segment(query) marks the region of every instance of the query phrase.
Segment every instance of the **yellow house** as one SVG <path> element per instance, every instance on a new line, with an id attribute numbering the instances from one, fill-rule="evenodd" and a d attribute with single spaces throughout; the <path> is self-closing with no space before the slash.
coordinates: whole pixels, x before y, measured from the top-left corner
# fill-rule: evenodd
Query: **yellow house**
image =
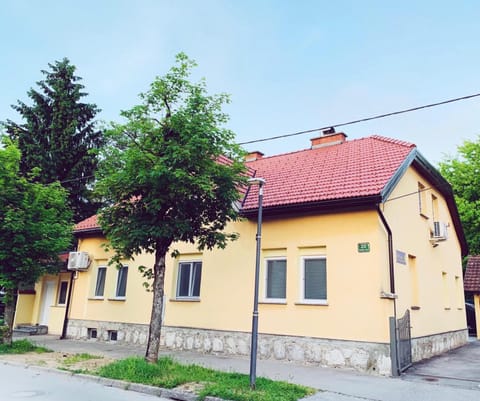
<path id="1" fill-rule="evenodd" d="M 251 153 L 246 162 L 253 176 L 265 178 L 260 273 L 259 358 L 296 361 L 327 366 L 352 368 L 384 375 L 397 374 L 414 362 L 462 345 L 467 341 L 462 272 L 462 255 L 466 255 L 467 247 L 450 186 L 410 143 L 377 136 L 348 141 L 344 133 L 327 133 L 312 139 L 310 149 L 268 157 L 259 152 Z M 249 355 L 252 308 L 253 302 L 258 188 L 253 185 L 246 193 L 241 212 L 245 218 L 227 228 L 240 234 L 239 239 L 221 250 L 199 252 L 193 245 L 181 243 L 174 245 L 180 255 L 167 261 L 162 345 L 167 348 L 220 354 Z M 106 242 L 95 216 L 77 224 L 78 251 L 88 254 L 90 263 L 87 269 L 72 272 L 71 296 L 65 334 L 72 338 L 145 344 L 147 338 L 152 296 L 144 289 L 142 276 L 136 267 L 153 265 L 153 257 L 147 253 L 125 262 L 121 271 L 108 264 L 109 255 L 101 245 Z M 58 303 L 45 304 L 49 278 L 44 278 L 32 299 L 20 296 L 17 321 L 39 322 L 42 310 L 49 309 L 48 327 L 51 333 L 61 334 L 65 322 L 57 316 Z M 63 273 L 57 279 L 56 295 L 64 279 Z"/>

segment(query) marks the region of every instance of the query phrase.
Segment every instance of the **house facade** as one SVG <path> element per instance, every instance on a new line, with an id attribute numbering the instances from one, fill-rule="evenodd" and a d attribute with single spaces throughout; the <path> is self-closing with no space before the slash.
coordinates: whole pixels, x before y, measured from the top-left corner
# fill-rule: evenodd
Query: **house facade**
<path id="1" fill-rule="evenodd" d="M 471 313 L 471 324 L 474 328 L 472 326 L 472 332 L 476 335 L 477 339 L 480 339 L 480 255 L 476 255 L 474 256 L 470 256 L 467 263 L 464 280 L 465 280 L 464 287 L 465 291 L 473 297 L 473 313 Z"/>
<path id="2" fill-rule="evenodd" d="M 256 151 L 246 161 L 252 176 L 265 178 L 260 271 L 259 339 L 258 354 L 260 358 L 286 360 L 336 367 L 345 367 L 385 375 L 394 373 L 391 321 L 410 311 L 412 361 L 421 360 L 459 346 L 467 341 L 462 272 L 462 258 L 467 249 L 450 186 L 410 143 L 377 136 L 348 141 L 342 132 L 313 138 L 309 149 L 270 157 Z M 222 354 L 249 355 L 254 284 L 255 252 L 259 188 L 252 185 L 246 193 L 242 208 L 243 220 L 229 224 L 228 231 L 240 233 L 239 239 L 222 250 L 199 251 L 191 244 L 174 244 L 179 256 L 167 260 L 162 345 L 167 348 Z M 133 260 L 124 260 L 122 269 L 107 265 L 110 256 L 102 245 L 106 242 L 95 216 L 77 224 L 78 251 L 88 253 L 91 262 L 87 270 L 72 273 L 71 297 L 66 325 L 55 318 L 57 305 L 45 305 L 43 292 L 48 290 L 48 278 L 37 284 L 36 294 L 30 299 L 20 296 L 19 305 L 30 303 L 16 318 L 36 323 L 43 304 L 51 313 L 50 332 L 60 334 L 64 326 L 67 337 L 146 344 L 152 297 L 145 289 L 137 266 L 153 266 L 153 255 L 141 254 Z M 57 287 L 63 280 L 60 274 Z"/>

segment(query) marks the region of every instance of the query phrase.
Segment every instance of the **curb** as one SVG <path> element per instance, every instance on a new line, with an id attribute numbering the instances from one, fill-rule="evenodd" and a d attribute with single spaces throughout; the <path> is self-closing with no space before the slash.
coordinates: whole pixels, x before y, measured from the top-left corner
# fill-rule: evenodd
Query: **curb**
<path id="1" fill-rule="evenodd" d="M 154 396 L 166 398 L 176 401 L 198 401 L 199 397 L 193 393 L 180 391 L 173 389 L 167 389 L 138 383 L 134 383 L 121 380 L 112 379 L 83 373 L 76 373 L 71 371 L 42 366 L 25 364 L 4 360 L 0 360 L 0 364 L 22 367 L 29 369 L 68 376 L 76 377 L 98 383 L 104 386 L 109 387 L 146 394 Z M 230 401 L 218 397 L 206 396 L 204 401 Z"/>

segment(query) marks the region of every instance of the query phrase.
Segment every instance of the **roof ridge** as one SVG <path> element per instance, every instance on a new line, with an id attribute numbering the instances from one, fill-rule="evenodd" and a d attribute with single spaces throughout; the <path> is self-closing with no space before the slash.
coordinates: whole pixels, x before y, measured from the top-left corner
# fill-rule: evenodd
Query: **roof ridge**
<path id="1" fill-rule="evenodd" d="M 283 153 L 273 154 L 275 155 L 264 156 L 259 159 L 248 161 L 244 162 L 248 165 L 249 163 L 253 163 L 261 160 L 270 159 L 277 157 L 280 157 L 292 154 L 299 153 L 307 151 L 312 150 L 311 148 L 307 148 L 305 149 L 301 149 L 293 151 Z"/>
<path id="2" fill-rule="evenodd" d="M 416 148 L 416 144 L 406 141 L 396 139 L 379 135 L 375 134 L 368 137 L 367 138 L 370 138 L 381 141 L 389 143 L 397 144 L 403 146 L 411 148 Z M 361 139 L 367 139 L 363 138 Z"/>
<path id="3" fill-rule="evenodd" d="M 415 144 L 410 142 L 396 139 L 375 134 L 368 136 L 359 138 L 355 138 L 346 141 L 341 144 L 336 144 L 327 147 L 329 148 L 352 143 L 372 139 L 388 143 L 396 144 L 402 146 L 410 148 L 416 148 Z M 314 149 L 310 148 L 301 149 L 293 151 L 266 156 L 263 156 L 262 158 L 246 162 L 246 164 L 253 163 L 263 160 L 286 156 L 304 152 L 316 150 L 324 148 L 319 147 Z"/>

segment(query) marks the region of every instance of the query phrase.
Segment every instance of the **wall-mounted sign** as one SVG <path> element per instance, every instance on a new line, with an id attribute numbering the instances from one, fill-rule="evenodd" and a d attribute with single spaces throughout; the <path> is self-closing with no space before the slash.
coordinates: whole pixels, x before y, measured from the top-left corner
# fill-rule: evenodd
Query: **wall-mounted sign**
<path id="1" fill-rule="evenodd" d="M 406 265 L 407 264 L 406 257 L 406 253 L 398 250 L 396 250 L 396 262 L 400 264 Z"/>
<path id="2" fill-rule="evenodd" d="M 364 243 L 359 243 L 357 244 L 357 248 L 359 253 L 363 253 L 370 252 L 370 243 L 368 242 L 362 242 Z"/>

